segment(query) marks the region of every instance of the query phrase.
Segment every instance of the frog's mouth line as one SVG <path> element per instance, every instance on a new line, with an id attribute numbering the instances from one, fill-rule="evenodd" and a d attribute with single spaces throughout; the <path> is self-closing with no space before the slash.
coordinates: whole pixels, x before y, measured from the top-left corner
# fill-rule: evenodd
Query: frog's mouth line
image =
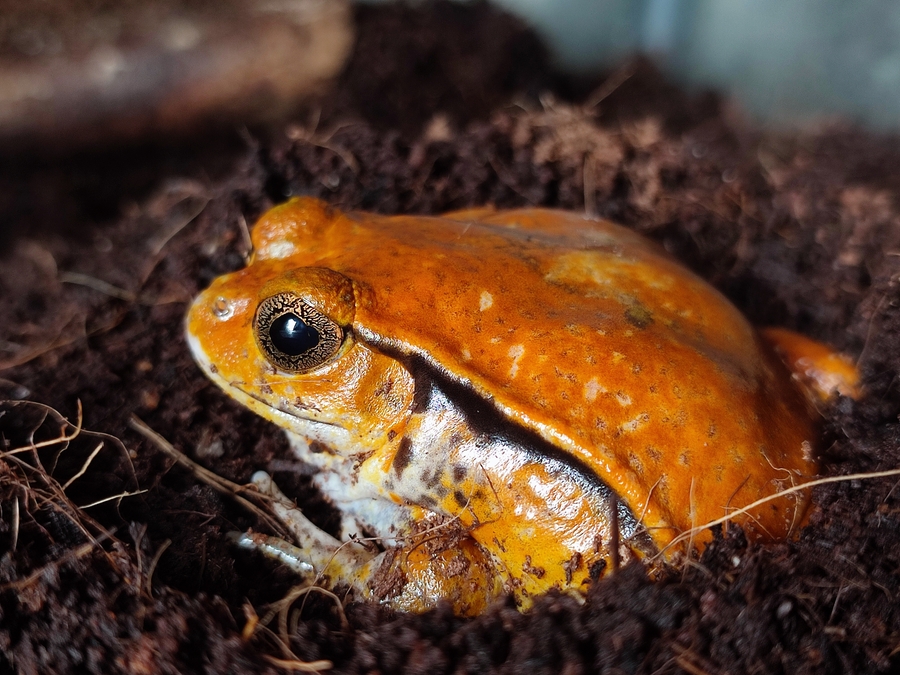
<path id="1" fill-rule="evenodd" d="M 292 418 L 305 423 L 314 423 L 326 426 L 340 428 L 338 424 L 299 415 L 292 411 L 286 410 L 281 405 L 275 405 L 259 396 L 248 391 L 241 387 L 238 382 L 229 382 L 228 386 L 241 393 L 249 399 L 258 403 L 268 409 L 272 409 Z"/>
<path id="2" fill-rule="evenodd" d="M 317 424 L 327 427 L 343 429 L 337 424 L 299 415 L 292 411 L 284 409 L 280 406 L 274 405 L 242 387 L 242 381 L 228 381 L 213 367 L 200 342 L 192 335 L 188 334 L 188 347 L 197 363 L 211 381 L 217 385 L 228 394 L 238 393 L 243 399 L 242 403 L 247 407 L 263 417 L 267 417 L 264 412 L 273 410 L 301 424 Z"/>

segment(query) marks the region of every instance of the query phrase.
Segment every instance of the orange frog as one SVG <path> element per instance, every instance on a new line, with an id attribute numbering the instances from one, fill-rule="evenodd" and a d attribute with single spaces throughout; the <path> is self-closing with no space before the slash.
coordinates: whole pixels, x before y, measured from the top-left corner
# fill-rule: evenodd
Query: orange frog
<path id="1" fill-rule="evenodd" d="M 314 469 L 314 482 L 342 515 L 337 538 L 321 530 L 285 499 L 264 472 L 253 476 L 259 488 L 273 496 L 298 545 L 251 532 L 236 538 L 241 545 L 260 550 L 331 586 L 348 586 L 359 596 L 418 612 L 446 599 L 459 614 L 478 614 L 494 597 L 510 591 L 523 609 L 546 590 L 582 591 L 591 580 L 633 559 L 676 561 L 712 538 L 702 525 L 811 478 L 817 472 L 810 448 L 817 437 L 811 405 L 769 343 L 777 340 L 811 379 L 853 392 L 853 367 L 835 380 L 811 375 L 817 361 L 831 368 L 833 354 L 805 338 L 776 332 L 764 340 L 719 292 L 642 237 L 610 222 L 563 211 L 478 209 L 431 217 L 342 213 L 313 198 L 297 198 L 266 213 L 253 230 L 254 257 L 245 269 L 219 278 L 195 300 L 187 318 L 188 341 L 196 359 L 211 379 L 237 400 L 285 429 L 300 460 Z M 786 538 L 803 522 L 807 499 L 793 492 L 736 517 L 751 539 Z M 691 539 L 673 539 L 697 527 Z"/>

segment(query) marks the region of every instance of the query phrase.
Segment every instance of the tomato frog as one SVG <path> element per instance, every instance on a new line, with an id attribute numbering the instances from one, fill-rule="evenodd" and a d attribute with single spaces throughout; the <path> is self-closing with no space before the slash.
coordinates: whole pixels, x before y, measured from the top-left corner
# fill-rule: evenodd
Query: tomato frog
<path id="1" fill-rule="evenodd" d="M 763 337 L 722 295 L 646 239 L 616 224 L 568 212 L 531 208 L 506 211 L 483 208 L 430 217 L 343 213 L 313 198 L 296 198 L 265 213 L 252 232 L 253 256 L 246 268 L 219 278 L 194 301 L 187 318 L 187 338 L 194 357 L 208 376 L 228 394 L 286 431 L 294 452 L 342 518 L 336 537 L 320 529 L 280 493 L 266 473 L 253 476 L 259 489 L 277 498 L 278 512 L 294 534 L 295 544 L 255 532 L 237 536 L 238 543 L 280 559 L 312 579 L 403 610 L 423 611 L 444 599 L 460 614 L 477 614 L 496 596 L 510 592 L 522 609 L 547 590 L 575 591 L 631 560 L 678 562 L 712 539 L 704 524 L 814 477 L 815 412 L 796 378 L 854 394 L 854 368 L 816 342 L 778 330 Z M 788 537 L 803 522 L 807 497 L 796 491 L 736 516 L 750 539 L 770 540 Z M 797 364 L 795 377 L 770 343 L 774 342 Z"/>

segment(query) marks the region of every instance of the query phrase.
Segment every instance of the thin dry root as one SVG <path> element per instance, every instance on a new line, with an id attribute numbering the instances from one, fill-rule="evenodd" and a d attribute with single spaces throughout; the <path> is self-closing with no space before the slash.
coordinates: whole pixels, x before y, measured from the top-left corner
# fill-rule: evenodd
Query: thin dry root
<path id="1" fill-rule="evenodd" d="M 246 509 L 275 530 L 283 539 L 289 536 L 274 513 L 268 509 L 268 504 L 274 499 L 249 487 L 234 483 L 203 467 L 178 450 L 162 436 L 152 429 L 136 416 L 133 415 L 128 423 L 130 427 L 153 443 L 157 448 L 169 456 L 195 476 L 199 480 L 221 493 L 229 496 Z M 262 508 L 249 499 L 261 502 L 266 508 Z M 250 499 L 240 496 L 245 493 Z"/>
<path id="2" fill-rule="evenodd" d="M 321 660 L 310 662 L 306 662 L 298 660 L 286 660 L 264 655 L 263 657 L 266 661 L 275 666 L 283 669 L 304 672 L 320 672 L 331 669 L 333 666 L 332 662 L 327 660 Z"/>
<path id="3" fill-rule="evenodd" d="M 25 493 L 25 512 L 29 513 L 29 502 L 32 501 L 40 507 L 53 509 L 74 524 L 88 542 L 49 563 L 27 577 L 12 583 L 10 587 L 23 587 L 33 583 L 45 570 L 85 556 L 94 549 L 99 549 L 114 569 L 119 569 L 118 563 L 100 546 L 104 540 L 118 541 L 113 537 L 113 531 L 108 530 L 87 515 L 83 509 L 95 504 L 136 494 L 142 491 L 126 492 L 101 499 L 93 504 L 79 506 L 70 500 L 65 491 L 76 481 L 87 473 L 93 461 L 103 448 L 111 446 L 118 448 L 131 469 L 136 484 L 136 479 L 127 450 L 120 440 L 110 435 L 82 429 L 83 412 L 78 400 L 76 422 L 71 422 L 50 406 L 30 401 L 0 401 L 7 410 L 30 409 L 40 411 L 40 419 L 34 423 L 28 436 L 28 442 L 0 453 L 0 459 L 10 467 L 9 480 Z M 62 484 L 54 477 L 57 461 L 77 437 L 92 437 L 102 439 L 86 459 L 78 472 Z M 22 519 L 20 497 L 13 498 L 12 517 L 13 549 L 18 543 Z M 56 436 L 37 442 L 34 437 L 45 424 L 57 425 Z M 51 451 L 57 449 L 49 469 L 43 465 L 39 450 Z"/>
<path id="4" fill-rule="evenodd" d="M 825 477 L 791 487 L 762 498 L 721 517 L 690 529 L 678 535 L 661 550 L 658 556 L 662 556 L 669 549 L 687 540 L 691 540 L 699 533 L 714 526 L 726 523 L 741 515 L 745 514 L 754 509 L 776 499 L 821 485 L 856 480 L 869 480 L 900 475 L 900 468 L 878 472 L 860 473 L 843 476 Z"/>

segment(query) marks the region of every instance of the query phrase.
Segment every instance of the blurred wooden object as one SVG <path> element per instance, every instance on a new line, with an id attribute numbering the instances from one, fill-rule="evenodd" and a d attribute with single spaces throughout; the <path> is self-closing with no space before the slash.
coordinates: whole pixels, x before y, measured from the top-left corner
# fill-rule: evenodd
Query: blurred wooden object
<path id="1" fill-rule="evenodd" d="M 339 72 L 353 45 L 351 14 L 346 0 L 219 0 L 199 3 L 182 0 L 155 0 L 149 3 L 68 1 L 40 3 L 1 0 L 0 5 L 0 151 L 37 145 L 65 148 L 130 139 L 156 133 L 187 133 L 202 126 L 277 120 Z"/>

